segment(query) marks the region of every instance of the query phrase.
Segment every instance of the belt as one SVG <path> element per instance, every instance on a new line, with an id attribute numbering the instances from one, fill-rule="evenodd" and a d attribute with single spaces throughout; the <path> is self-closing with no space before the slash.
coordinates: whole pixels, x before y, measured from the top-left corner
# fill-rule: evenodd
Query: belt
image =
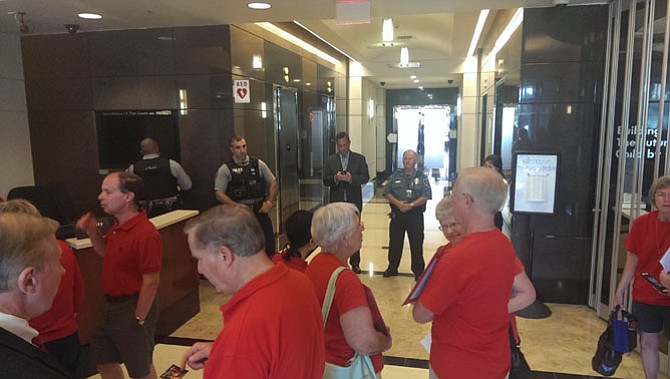
<path id="1" fill-rule="evenodd" d="M 135 300 L 139 298 L 139 293 L 135 293 L 131 295 L 114 296 L 108 295 L 104 295 L 107 302 L 112 303 L 120 303 L 131 300 Z"/>
<path id="2" fill-rule="evenodd" d="M 171 205 L 177 202 L 179 197 L 175 196 L 174 197 L 164 198 L 152 200 L 148 201 L 148 204 L 152 206 L 157 205 Z"/>

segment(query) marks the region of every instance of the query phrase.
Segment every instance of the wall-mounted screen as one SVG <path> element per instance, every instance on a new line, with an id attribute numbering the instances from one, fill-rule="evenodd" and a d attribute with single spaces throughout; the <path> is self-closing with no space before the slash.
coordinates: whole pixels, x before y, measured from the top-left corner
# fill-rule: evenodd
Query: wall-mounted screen
<path id="1" fill-rule="evenodd" d="M 546 153 L 518 153 L 514 155 L 514 183 L 512 197 L 512 211 L 516 213 L 532 213 L 551 214 L 555 213 L 555 202 L 557 187 L 557 175 L 559 163 L 558 154 Z"/>
<path id="2" fill-rule="evenodd" d="M 140 141 L 145 138 L 153 138 L 159 143 L 161 156 L 179 161 L 178 112 L 173 110 L 120 110 L 116 111 L 96 111 L 96 127 L 99 156 L 99 169 L 107 171 L 124 170 L 131 164 L 141 159 L 140 148 Z"/>

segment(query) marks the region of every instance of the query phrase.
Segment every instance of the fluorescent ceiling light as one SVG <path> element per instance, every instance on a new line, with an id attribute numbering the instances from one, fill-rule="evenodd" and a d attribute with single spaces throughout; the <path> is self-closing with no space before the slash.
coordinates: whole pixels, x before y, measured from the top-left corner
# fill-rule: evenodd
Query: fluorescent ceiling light
<path id="1" fill-rule="evenodd" d="M 414 79 L 413 81 L 414 83 L 418 83 L 421 81 L 418 79 Z"/>
<path id="2" fill-rule="evenodd" d="M 257 10 L 263 10 L 271 8 L 271 4 L 263 2 L 251 2 L 246 5 L 249 7 L 249 8 Z"/>
<path id="3" fill-rule="evenodd" d="M 382 41 L 385 42 L 389 42 L 394 40 L 394 28 L 393 21 L 391 18 L 387 18 L 383 20 L 382 29 Z"/>
<path id="4" fill-rule="evenodd" d="M 409 56 L 408 49 L 407 47 L 403 47 L 401 48 L 400 57 L 400 64 L 403 65 L 408 65 L 409 63 Z"/>
<path id="5" fill-rule="evenodd" d="M 93 20 L 102 19 L 102 15 L 93 13 L 80 13 L 79 12 L 78 17 L 85 19 L 89 19 Z"/>
<path id="6" fill-rule="evenodd" d="M 287 32 L 271 23 L 267 22 L 262 22 L 260 23 L 256 23 L 256 25 L 298 46 L 311 53 L 316 55 L 321 58 L 335 65 L 340 64 L 340 61 L 315 47 L 314 46 Z"/>
<path id="7" fill-rule="evenodd" d="M 354 59 L 349 55 L 320 36 L 299 22 L 294 20 L 293 22 L 297 25 L 304 29 L 335 50 L 349 59 L 353 61 Z"/>
<path id="8" fill-rule="evenodd" d="M 487 18 L 489 13 L 489 9 L 482 9 L 480 13 L 470 45 L 466 57 L 470 57 L 473 55 L 477 45 Z"/>

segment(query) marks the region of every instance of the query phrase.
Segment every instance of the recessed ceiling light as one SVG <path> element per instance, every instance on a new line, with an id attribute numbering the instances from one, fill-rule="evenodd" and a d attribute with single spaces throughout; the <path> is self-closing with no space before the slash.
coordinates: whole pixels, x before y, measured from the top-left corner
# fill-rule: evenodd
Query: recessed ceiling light
<path id="1" fill-rule="evenodd" d="M 413 81 L 414 83 L 418 83 L 421 81 L 418 79 L 414 79 Z"/>
<path id="2" fill-rule="evenodd" d="M 246 5 L 249 7 L 249 8 L 259 10 L 263 10 L 271 8 L 271 4 L 270 3 L 260 2 L 251 2 Z"/>
<path id="3" fill-rule="evenodd" d="M 412 75 L 411 74 L 410 79 L 414 80 L 412 79 L 416 79 L 416 75 Z"/>
<path id="4" fill-rule="evenodd" d="M 80 13 L 79 12 L 78 17 L 85 19 L 97 20 L 102 18 L 102 15 L 93 13 Z"/>

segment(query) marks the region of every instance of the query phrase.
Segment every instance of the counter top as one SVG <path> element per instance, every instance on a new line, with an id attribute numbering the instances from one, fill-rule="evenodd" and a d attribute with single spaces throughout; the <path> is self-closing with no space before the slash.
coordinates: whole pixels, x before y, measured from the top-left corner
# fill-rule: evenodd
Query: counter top
<path id="1" fill-rule="evenodd" d="M 200 213 L 196 210 L 176 210 L 151 218 L 150 220 L 158 230 L 162 229 L 193 217 L 194 217 Z M 88 248 L 92 246 L 90 238 L 82 239 L 71 238 L 66 240 L 66 241 L 71 248 L 75 250 L 79 250 Z"/>

